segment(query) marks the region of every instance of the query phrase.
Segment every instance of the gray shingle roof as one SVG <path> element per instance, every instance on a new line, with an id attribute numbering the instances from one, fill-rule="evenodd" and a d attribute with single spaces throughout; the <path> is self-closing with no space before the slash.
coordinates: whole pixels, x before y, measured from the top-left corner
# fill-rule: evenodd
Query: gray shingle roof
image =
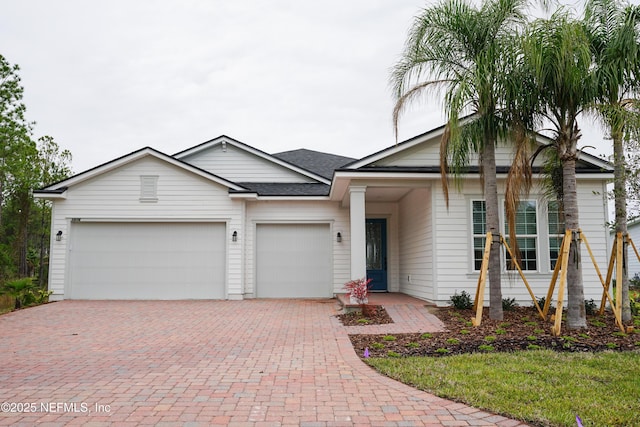
<path id="1" fill-rule="evenodd" d="M 322 183 L 268 183 L 244 182 L 238 184 L 256 193 L 261 196 L 327 196 L 330 190 L 330 186 Z"/>
<path id="2" fill-rule="evenodd" d="M 356 160 L 352 158 L 305 149 L 294 150 L 272 154 L 272 156 L 317 174 L 328 179 L 332 178 L 334 170 L 339 168 Z"/>

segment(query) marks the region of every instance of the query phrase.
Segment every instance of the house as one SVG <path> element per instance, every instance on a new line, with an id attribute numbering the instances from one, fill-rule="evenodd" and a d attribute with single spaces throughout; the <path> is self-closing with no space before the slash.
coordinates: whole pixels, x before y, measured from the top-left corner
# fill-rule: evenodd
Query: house
<path id="1" fill-rule="evenodd" d="M 631 245 L 629 245 L 627 254 L 628 260 L 628 276 L 631 280 L 637 275 L 640 279 L 640 262 Z M 640 218 L 635 218 L 635 219 L 627 223 L 627 228 L 628 234 L 636 248 L 640 252 Z M 615 238 L 615 230 L 610 230 L 610 244 L 612 245 Z"/>
<path id="2" fill-rule="evenodd" d="M 633 278 L 637 275 L 640 279 L 640 261 L 631 247 L 630 246 L 628 254 L 628 277 Z M 637 218 L 627 224 L 627 229 L 629 236 L 632 240 L 636 248 L 640 251 L 640 218 Z"/>
<path id="3" fill-rule="evenodd" d="M 215 299 L 331 297 L 343 291 L 343 284 L 353 278 L 371 277 L 374 291 L 401 292 L 443 306 L 456 291 L 474 292 L 479 273 L 484 231 L 484 202 L 477 168 L 469 168 L 460 194 L 452 190 L 448 208 L 442 193 L 439 165 L 439 147 L 443 126 L 358 160 L 307 150 L 269 154 L 224 135 L 171 156 L 146 147 L 34 192 L 37 197 L 53 201 L 49 283 L 53 300 L 72 299 Z M 529 282 L 540 297 L 546 293 L 559 246 L 557 207 L 544 199 L 538 186 L 521 204 L 518 221 L 524 265 Z M 596 258 L 606 263 L 608 248 L 606 182 L 612 178 L 612 164 L 582 152 L 577 167 L 581 223 Z M 518 275 L 504 268 L 504 295 L 526 303 L 530 298 Z M 592 264 L 584 262 L 585 297 L 599 299 L 602 289 Z M 499 191 L 503 192 L 512 149 L 507 143 L 497 151 Z"/>

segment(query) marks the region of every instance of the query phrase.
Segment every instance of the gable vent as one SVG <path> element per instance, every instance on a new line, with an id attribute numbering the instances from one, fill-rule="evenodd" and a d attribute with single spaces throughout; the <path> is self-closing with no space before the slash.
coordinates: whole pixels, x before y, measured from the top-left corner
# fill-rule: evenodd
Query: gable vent
<path id="1" fill-rule="evenodd" d="M 144 175 L 140 177 L 141 186 L 140 184 L 140 202 L 155 202 L 158 200 L 157 195 L 157 188 L 158 176 Z"/>

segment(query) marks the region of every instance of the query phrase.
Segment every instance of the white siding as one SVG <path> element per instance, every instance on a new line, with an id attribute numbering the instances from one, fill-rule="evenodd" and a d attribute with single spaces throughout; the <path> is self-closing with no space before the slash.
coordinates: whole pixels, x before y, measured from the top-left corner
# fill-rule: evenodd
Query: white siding
<path id="1" fill-rule="evenodd" d="M 640 277 L 640 262 L 633 249 L 629 244 L 628 253 L 628 275 L 631 280 L 637 273 Z M 628 231 L 629 235 L 638 251 L 640 251 L 640 222 L 635 222 L 634 224 L 628 227 Z"/>
<path id="2" fill-rule="evenodd" d="M 206 150 L 180 159 L 183 161 L 221 177 L 234 182 L 268 182 L 272 183 L 281 182 L 297 183 L 316 182 L 310 178 L 283 167 L 233 146 L 227 143 L 225 152 L 220 145 L 216 145 Z"/>
<path id="3" fill-rule="evenodd" d="M 227 188 L 216 184 L 152 157 L 146 157 L 137 161 L 79 184 L 68 189 L 66 200 L 55 200 L 52 217 L 52 229 L 56 234 L 58 230 L 64 231 L 62 241 L 58 242 L 52 239 L 50 270 L 50 290 L 54 291 L 53 300 L 63 299 L 65 287 L 68 280 L 64 273 L 68 270 L 69 231 L 72 219 L 133 222 L 137 221 L 176 222 L 195 221 L 226 222 L 228 233 L 241 229 L 243 201 L 229 199 Z M 242 242 L 233 243 L 227 235 L 227 255 L 228 259 L 227 282 L 227 298 L 240 298 L 242 294 Z M 140 201 L 140 175 L 158 175 L 157 201 L 152 203 Z"/>
<path id="4" fill-rule="evenodd" d="M 374 163 L 377 166 L 401 166 L 405 167 L 434 166 L 439 166 L 440 162 L 440 136 L 433 138 Z M 496 148 L 496 164 L 499 166 L 511 166 L 514 152 L 512 145 L 499 144 Z M 478 166 L 478 159 L 477 155 L 471 155 L 469 161 L 469 166 Z M 534 166 L 540 166 L 544 156 L 538 156 Z"/>
<path id="5" fill-rule="evenodd" d="M 399 255 L 400 261 L 399 269 L 400 275 L 399 279 L 401 292 L 423 299 L 429 300 L 433 299 L 433 293 L 432 270 L 433 264 L 431 210 L 431 195 L 429 189 L 414 189 L 400 201 L 399 214 L 399 238 L 401 242 Z"/>
<path id="6" fill-rule="evenodd" d="M 437 288 L 435 302 L 441 305 L 447 304 L 451 294 L 464 290 L 474 295 L 477 283 L 478 273 L 473 271 L 472 256 L 471 212 L 470 201 L 483 199 L 479 183 L 467 182 L 464 187 L 464 194 L 450 193 L 450 203 L 448 211 L 440 188 L 434 188 L 435 212 L 436 217 L 434 227 L 437 248 L 434 257 Z M 578 186 L 581 228 L 588 240 L 601 271 L 606 268 L 607 256 L 607 231 L 605 225 L 606 209 L 602 182 L 594 180 L 580 180 Z M 543 208 L 545 201 L 534 192 L 527 198 L 538 200 L 538 251 L 539 267 L 537 272 L 524 272 L 537 297 L 544 296 L 549 288 L 551 273 L 548 268 L 548 254 L 546 250 L 547 225 L 546 212 Z M 601 300 L 602 287 L 586 249 L 583 244 L 582 256 L 583 266 L 583 280 L 586 299 Z M 503 297 L 515 298 L 522 304 L 528 304 L 531 298 L 517 272 L 504 272 L 502 276 Z M 489 292 L 487 287 L 484 303 L 488 302 Z M 499 185 L 499 194 L 504 192 L 503 186 Z"/>
<path id="7" fill-rule="evenodd" d="M 377 166 L 402 166 L 406 167 L 417 166 L 438 166 L 440 162 L 440 136 L 430 139 L 415 146 L 404 150 L 394 155 L 385 158 L 373 164 Z"/>
<path id="8" fill-rule="evenodd" d="M 348 209 L 340 208 L 338 202 L 300 200 L 302 201 L 269 201 L 247 202 L 246 220 L 244 233 L 246 237 L 245 246 L 246 255 L 245 262 L 245 295 L 255 297 L 255 280 L 256 266 L 254 258 L 257 224 L 293 224 L 298 223 L 329 224 L 332 245 L 333 263 L 333 271 L 332 284 L 334 293 L 344 293 L 343 286 L 350 278 L 350 259 L 349 250 L 350 246 L 349 213 Z M 339 231 L 342 236 L 342 242 L 338 243 L 335 236 Z"/>

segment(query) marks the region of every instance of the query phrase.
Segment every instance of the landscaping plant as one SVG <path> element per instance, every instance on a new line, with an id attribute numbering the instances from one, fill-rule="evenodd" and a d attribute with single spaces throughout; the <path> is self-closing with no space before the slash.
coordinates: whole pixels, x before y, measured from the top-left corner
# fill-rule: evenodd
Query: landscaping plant
<path id="1" fill-rule="evenodd" d="M 358 304 L 366 304 L 368 297 L 369 285 L 372 279 L 361 278 L 350 281 L 344 284 L 344 289 L 348 291 L 348 295 L 354 299 Z"/>

